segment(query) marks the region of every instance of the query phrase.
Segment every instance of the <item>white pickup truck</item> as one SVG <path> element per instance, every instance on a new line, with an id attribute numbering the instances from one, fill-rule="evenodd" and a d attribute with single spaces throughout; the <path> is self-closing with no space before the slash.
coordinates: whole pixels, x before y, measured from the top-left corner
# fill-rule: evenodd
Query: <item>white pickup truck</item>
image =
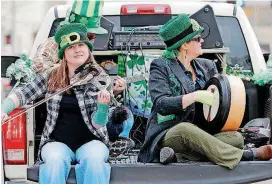
<path id="1" fill-rule="evenodd" d="M 207 4 L 203 2 L 154 1 L 146 2 L 141 1 L 133 2 L 116 1 L 110 2 L 106 1 L 104 5 L 103 16 L 110 21 L 109 30 L 111 30 L 110 25 L 114 25 L 112 30 L 112 34 L 107 37 L 98 37 L 94 53 L 98 61 L 105 60 L 111 60 L 118 64 L 120 56 L 127 55 L 128 51 L 151 56 L 155 56 L 159 55 L 164 51 L 160 41 L 156 42 L 154 40 L 158 38 L 158 30 L 155 25 L 162 25 L 172 17 L 181 13 L 185 13 L 190 15 L 195 13 Z M 234 170 L 229 170 L 211 163 L 176 163 L 165 166 L 157 163 L 151 163 L 145 164 L 137 162 L 137 154 L 126 159 L 119 161 L 112 161 L 111 183 L 117 184 L 122 183 L 155 183 L 159 184 L 190 183 L 190 184 L 203 183 L 211 184 L 212 183 L 245 183 L 266 180 L 272 178 L 272 161 L 261 161 L 241 162 Z M 242 8 L 233 4 L 221 3 L 208 3 L 209 6 L 213 9 L 216 21 L 225 47 L 204 48 L 204 57 L 217 61 L 219 69 L 226 64 L 231 67 L 239 66 L 243 70 L 253 74 L 266 70 L 266 63 L 257 39 L 249 22 Z M 45 119 L 46 111 L 42 104 L 40 107 L 26 113 L 26 115 L 17 120 L 2 127 L 3 140 L 4 168 L 5 179 L 10 183 L 22 182 L 33 183 L 38 182 L 39 166 L 35 161 L 37 154 L 37 149 L 39 142 Z M 255 85 L 249 81 L 245 81 L 246 95 L 246 110 L 243 120 L 242 125 L 253 119 L 265 117 L 270 118 L 270 123 L 272 120 L 272 104 L 271 100 L 272 96 L 272 90 L 269 86 L 261 87 Z M 29 57 L 33 58 L 38 46 L 44 42 L 46 38 L 53 36 L 59 23 L 63 20 L 70 6 L 68 5 L 60 5 L 50 9 L 46 15 L 41 25 L 30 53 Z M 123 40 L 122 35 L 125 39 L 129 38 L 127 32 L 131 33 L 129 37 L 132 39 L 136 34 L 135 27 L 139 30 L 143 29 L 142 34 L 137 34 L 138 38 L 134 39 L 135 43 Z M 68 178 L 67 183 L 76 183 L 74 169 L 72 168 Z M 142 44 L 132 45 L 137 43 L 137 39 L 141 40 Z M 146 123 L 146 117 L 144 113 L 142 120 Z M 138 28 L 144 26 L 150 26 L 152 27 Z M 220 72 L 226 72 L 221 68 Z M 137 148 L 133 153 L 137 153 Z"/>

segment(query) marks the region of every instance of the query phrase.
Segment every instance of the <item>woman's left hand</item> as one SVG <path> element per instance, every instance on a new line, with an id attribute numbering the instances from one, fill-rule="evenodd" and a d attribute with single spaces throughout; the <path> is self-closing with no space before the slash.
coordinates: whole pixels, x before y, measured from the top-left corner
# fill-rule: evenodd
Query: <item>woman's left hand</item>
<path id="1" fill-rule="evenodd" d="M 117 76 L 114 87 L 113 86 L 113 91 L 114 95 L 118 94 L 123 91 L 126 87 L 126 80 L 125 80 L 119 76 Z"/>
<path id="2" fill-rule="evenodd" d="M 99 103 L 104 104 L 110 104 L 111 100 L 110 94 L 107 90 L 103 90 L 98 93 L 98 98 L 97 99 Z"/>
<path id="3" fill-rule="evenodd" d="M 3 123 L 4 122 L 9 118 L 7 114 L 1 111 L 1 122 Z"/>

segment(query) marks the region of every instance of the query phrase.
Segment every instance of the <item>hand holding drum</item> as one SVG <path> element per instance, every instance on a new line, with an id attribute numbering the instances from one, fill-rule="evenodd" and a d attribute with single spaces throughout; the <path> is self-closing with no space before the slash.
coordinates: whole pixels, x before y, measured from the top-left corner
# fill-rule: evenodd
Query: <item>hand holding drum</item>
<path id="1" fill-rule="evenodd" d="M 246 94 L 244 85 L 242 80 L 238 77 L 234 76 L 230 76 L 222 74 L 218 74 L 210 79 L 206 84 L 204 88 L 207 91 L 197 91 L 198 97 L 198 102 L 201 102 L 202 104 L 196 102 L 196 109 L 195 122 L 199 127 L 208 132 L 212 134 L 218 133 L 222 131 L 234 131 L 238 130 L 242 122 L 245 110 L 246 100 Z"/>

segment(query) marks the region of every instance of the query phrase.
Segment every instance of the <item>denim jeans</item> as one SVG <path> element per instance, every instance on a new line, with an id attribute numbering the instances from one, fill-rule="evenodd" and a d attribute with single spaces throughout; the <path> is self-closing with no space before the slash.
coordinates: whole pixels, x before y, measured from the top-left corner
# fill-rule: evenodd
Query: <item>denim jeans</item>
<path id="1" fill-rule="evenodd" d="M 71 163 L 77 163 L 75 169 L 77 184 L 108 184 L 110 179 L 110 171 L 111 169 L 109 163 L 106 162 L 109 155 L 109 151 L 105 144 L 97 140 L 93 140 L 81 146 L 75 153 L 66 145 L 62 143 L 58 142 L 51 142 L 44 145 L 41 151 L 41 156 L 44 163 L 40 165 L 39 182 L 41 184 L 65 184 L 71 167 Z"/>

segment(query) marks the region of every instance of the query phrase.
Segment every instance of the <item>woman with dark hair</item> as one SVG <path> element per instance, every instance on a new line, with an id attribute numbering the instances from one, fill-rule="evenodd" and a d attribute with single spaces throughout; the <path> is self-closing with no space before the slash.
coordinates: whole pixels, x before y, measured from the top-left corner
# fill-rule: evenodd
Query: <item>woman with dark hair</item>
<path id="1" fill-rule="evenodd" d="M 109 141 L 106 125 L 108 121 L 108 111 L 111 100 L 111 86 L 106 90 L 99 91 L 97 97 L 93 95 L 89 85 L 84 84 L 80 84 L 63 93 L 56 95 L 47 102 L 47 117 L 41 140 L 38 156 L 40 160 L 44 162 L 40 165 L 39 183 L 46 184 L 66 183 L 67 178 L 71 167 L 71 163 L 77 163 L 75 168 L 77 183 L 81 184 L 83 183 L 88 184 L 109 183 L 110 177 L 110 166 L 107 162 L 109 151 L 108 147 Z M 87 82 L 91 83 L 98 77 L 110 80 L 109 76 L 105 72 L 95 61 L 92 54 L 93 46 L 87 38 L 87 29 L 85 25 L 77 23 L 63 25 L 54 36 L 55 40 L 59 47 L 58 55 L 61 60 L 60 66 L 51 71 L 38 74 L 33 81 L 25 85 L 14 90 L 2 103 L 1 115 L 2 121 L 7 119 L 7 114 L 16 108 L 24 105 L 44 95 L 47 97 L 60 90 L 70 85 L 74 81 L 78 80 L 79 75 L 75 75 L 75 72 L 78 68 L 87 64 L 96 71 L 97 75 L 93 75 L 92 80 Z"/>
<path id="2" fill-rule="evenodd" d="M 195 115 L 195 103 L 200 103 L 212 106 L 215 97 L 211 91 L 202 90 L 206 82 L 218 72 L 215 64 L 211 60 L 196 58 L 203 53 L 201 46 L 204 40 L 201 37 L 200 33 L 204 30 L 195 20 L 191 19 L 185 14 L 181 14 L 166 23 L 161 29 L 159 33 L 167 47 L 161 58 L 152 61 L 150 69 L 149 87 L 151 98 L 153 105 L 151 114 L 148 120 L 146 135 L 144 144 L 138 157 L 140 162 L 156 162 L 167 163 L 172 162 L 174 157 L 180 162 L 193 161 L 211 161 L 219 165 L 232 169 L 242 160 L 252 160 L 254 157 L 262 160 L 267 160 L 272 158 L 272 146 L 268 145 L 252 150 L 242 150 L 243 146 L 243 137 L 237 131 L 229 132 L 224 132 L 213 135 L 209 134 L 193 124 Z"/>

